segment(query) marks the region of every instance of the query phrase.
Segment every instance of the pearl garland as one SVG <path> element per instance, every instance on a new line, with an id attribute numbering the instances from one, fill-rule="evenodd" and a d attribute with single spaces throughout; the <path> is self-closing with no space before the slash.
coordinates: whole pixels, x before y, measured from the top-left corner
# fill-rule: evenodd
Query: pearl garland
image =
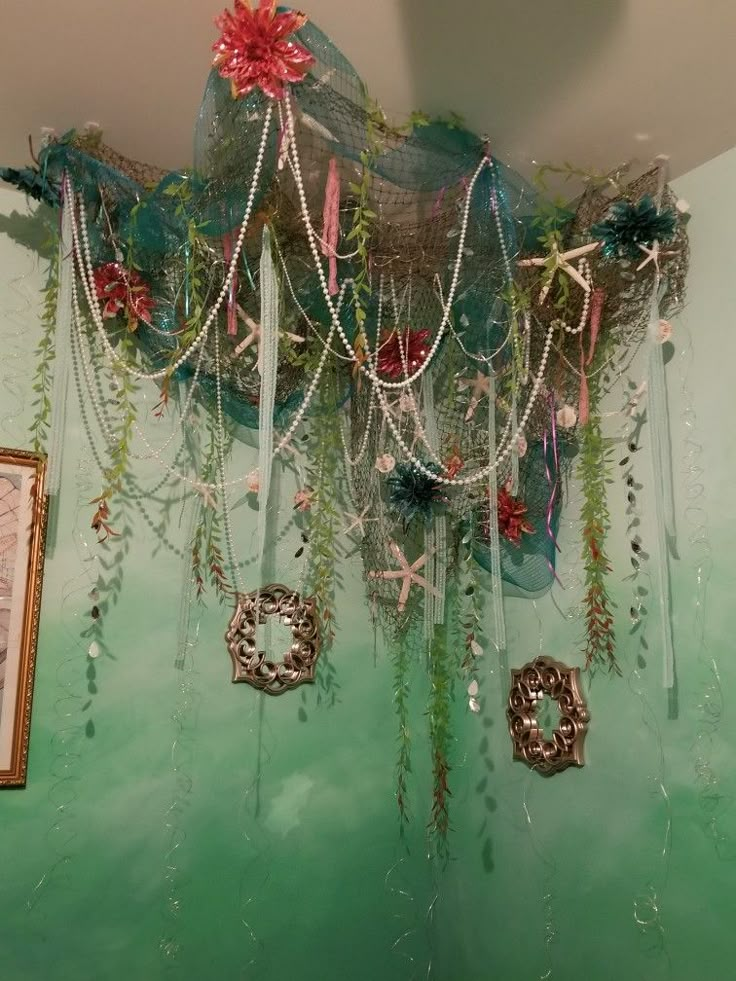
<path id="1" fill-rule="evenodd" d="M 360 366 L 362 372 L 370 377 L 374 384 L 386 389 L 397 389 L 406 388 L 422 376 L 432 362 L 441 342 L 448 324 L 458 285 L 468 225 L 473 189 L 483 169 L 491 164 L 490 158 L 484 156 L 475 171 L 467 189 L 457 253 L 447 302 L 438 332 L 428 355 L 418 370 L 411 376 L 399 382 L 390 382 L 379 379 L 366 362 Z M 324 271 L 317 246 L 317 236 L 311 223 L 296 140 L 289 145 L 289 164 L 297 186 L 302 212 L 302 219 L 306 229 L 309 243 L 317 273 L 334 322 L 344 346 L 353 360 L 358 362 L 354 349 L 334 311 Z M 284 99 L 289 125 L 294 126 L 293 110 L 288 90 Z"/>
<path id="2" fill-rule="evenodd" d="M 591 290 L 584 291 L 583 306 L 579 322 L 577 327 L 572 327 L 563 320 L 556 317 L 553 323 L 570 335 L 576 335 L 581 333 L 587 323 L 591 298 Z M 578 265 L 579 272 L 583 275 L 589 286 L 592 286 L 592 275 L 589 262 L 585 257 L 582 257 Z"/>
<path id="3" fill-rule="evenodd" d="M 422 374 L 430 364 L 447 323 L 457 287 L 473 188 L 484 167 L 491 166 L 491 159 L 484 155 L 469 184 L 464 210 L 457 261 L 441 327 L 429 356 L 415 375 L 399 383 L 384 383 L 377 376 L 370 357 L 361 365 L 361 369 L 368 377 L 378 397 L 385 420 L 404 455 L 418 471 L 446 486 L 469 486 L 479 482 L 495 471 L 509 456 L 523 433 L 539 393 L 544 377 L 554 329 L 551 324 L 548 330 L 537 375 L 520 424 L 506 446 L 499 450 L 496 460 L 475 474 L 461 478 L 449 478 L 438 475 L 427 469 L 415 456 L 403 439 L 391 416 L 384 389 L 405 387 Z M 315 265 L 332 321 L 349 353 L 355 358 L 355 353 L 344 331 L 331 297 L 315 240 L 316 236 L 311 223 L 296 142 L 294 140 L 289 149 L 290 166 L 296 182 L 302 210 L 302 215 Z M 288 92 L 285 98 L 287 116 L 293 126 L 293 113 Z"/>
<path id="4" fill-rule="evenodd" d="M 82 279 L 93 320 L 102 337 L 109 360 L 120 365 L 131 376 L 143 380 L 159 380 L 180 368 L 206 339 L 228 294 L 237 267 L 251 215 L 262 167 L 273 111 L 273 103 L 269 102 L 265 116 L 263 129 L 245 211 L 227 275 L 216 301 L 198 335 L 172 366 L 156 372 L 142 372 L 132 367 L 116 353 L 108 339 L 94 285 L 94 274 L 84 204 L 80 194 L 81 235 L 84 258 Z M 79 259 L 79 238 L 74 206 L 71 210 L 74 248 Z M 67 176 L 65 184 L 65 191 L 71 204 L 74 199 L 70 181 Z"/>

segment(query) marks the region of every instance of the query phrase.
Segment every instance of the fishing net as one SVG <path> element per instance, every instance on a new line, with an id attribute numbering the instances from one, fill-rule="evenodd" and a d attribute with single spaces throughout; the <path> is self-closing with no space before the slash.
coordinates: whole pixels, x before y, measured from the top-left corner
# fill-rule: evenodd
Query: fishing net
<path id="1" fill-rule="evenodd" d="M 555 407 L 579 397 L 579 338 L 560 327 L 554 305 L 525 313 L 514 300 L 514 283 L 531 293 L 539 288 L 539 269 L 518 270 L 517 260 L 538 250 L 537 194 L 525 181 L 490 155 L 488 145 L 457 123 L 416 119 L 404 129 L 393 129 L 367 97 L 365 86 L 351 65 L 319 29 L 307 22 L 297 37 L 316 59 L 304 81 L 291 87 L 288 100 L 276 103 L 257 89 L 237 100 L 218 71 L 211 72 L 196 125 L 193 168 L 169 174 L 123 158 L 94 135 L 70 134 L 44 149 L 40 163 L 44 179 L 58 187 L 67 174 L 86 219 L 92 265 L 118 262 L 138 272 L 150 286 L 154 305 L 150 323 L 138 323 L 134 339 L 144 371 L 169 366 L 223 291 L 246 211 L 251 214 L 227 297 L 195 356 L 180 363 L 171 377 L 196 385 L 196 397 L 213 406 L 216 372 L 221 372 L 223 409 L 237 425 L 258 427 L 261 379 L 256 335 L 261 306 L 259 265 L 264 225 L 272 231 L 282 294 L 274 425 L 283 431 L 303 404 L 319 358 L 328 344 L 350 493 L 357 515 L 370 513 L 361 547 L 367 572 L 392 568 L 390 544 L 400 533 L 407 554 L 420 554 L 428 539 L 421 521 L 407 525 L 391 506 L 379 457 L 403 457 L 402 441 L 419 460 L 443 473 L 477 473 L 489 464 L 489 432 L 506 453 L 484 480 L 445 488 L 436 514 L 453 527 L 473 524 L 475 558 L 489 568 L 488 482 L 510 488 L 526 502 L 529 530 L 517 542 L 501 540 L 502 578 L 519 592 L 536 596 L 552 583 L 563 474 L 575 439 L 574 430 L 555 433 Z M 644 334 L 651 283 L 640 277 L 621 288 L 626 269 L 589 257 L 594 282 L 614 300 L 609 319 L 619 334 L 611 350 L 621 353 Z M 575 212 L 558 216 L 560 242 L 582 240 L 611 203 L 611 185 L 587 191 Z M 367 348 L 363 358 L 377 375 L 398 385 L 380 396 L 337 336 L 328 334 L 333 318 L 325 289 L 328 274 L 342 289 L 331 291 L 344 335 L 353 342 L 364 331 Z M 333 252 L 322 237 L 329 179 L 340 188 L 339 228 Z M 685 232 L 678 232 L 679 259 L 664 300 L 680 296 L 686 261 Z M 395 583 L 372 578 L 370 590 L 389 616 L 396 604 Z M 566 303 L 570 322 L 581 315 L 584 293 Z M 535 384 L 551 351 L 558 353 L 551 376 Z M 512 439 L 521 417 L 527 450 L 523 455 Z M 307 225 L 315 228 L 321 273 L 315 263 Z M 646 174 L 633 191 L 645 194 L 656 178 Z M 367 286 L 356 304 L 354 284 L 363 278 Z M 416 371 L 432 351 L 431 369 Z M 215 331 L 223 354 L 217 365 Z"/>

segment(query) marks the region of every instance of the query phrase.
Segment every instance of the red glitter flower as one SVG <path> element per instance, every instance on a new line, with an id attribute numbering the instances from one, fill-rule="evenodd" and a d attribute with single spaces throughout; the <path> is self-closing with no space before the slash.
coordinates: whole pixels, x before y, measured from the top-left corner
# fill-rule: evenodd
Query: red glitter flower
<path id="1" fill-rule="evenodd" d="M 391 378 L 396 379 L 404 376 L 404 360 L 409 375 L 413 374 L 424 362 L 429 355 L 430 347 L 428 343 L 430 331 L 426 329 L 412 331 L 408 326 L 402 333 L 397 330 L 387 331 L 382 334 L 378 358 L 378 368 L 379 372 Z"/>
<path id="2" fill-rule="evenodd" d="M 512 496 L 508 489 L 505 487 L 498 490 L 498 526 L 500 534 L 517 547 L 521 544 L 521 533 L 534 533 L 534 529 L 524 518 L 528 510 L 527 505 L 519 498 Z"/>
<path id="3" fill-rule="evenodd" d="M 128 326 L 131 331 L 136 330 L 139 319 L 150 326 L 152 313 L 155 304 L 148 286 L 137 271 L 126 269 L 117 262 L 109 262 L 94 270 L 94 281 L 97 298 L 105 301 L 103 312 L 104 318 L 113 318 L 121 311 L 126 311 L 128 319 Z"/>
<path id="4" fill-rule="evenodd" d="M 239 99 L 258 87 L 265 95 L 280 100 L 284 94 L 284 82 L 301 82 L 315 60 L 308 49 L 288 38 L 306 23 L 308 17 L 297 11 L 276 13 L 276 0 L 260 0 L 258 8 L 254 10 L 248 0 L 235 0 L 234 12 L 227 10 L 214 20 L 222 35 L 213 46 L 216 56 L 213 63 L 223 78 L 230 79 L 233 97 Z"/>

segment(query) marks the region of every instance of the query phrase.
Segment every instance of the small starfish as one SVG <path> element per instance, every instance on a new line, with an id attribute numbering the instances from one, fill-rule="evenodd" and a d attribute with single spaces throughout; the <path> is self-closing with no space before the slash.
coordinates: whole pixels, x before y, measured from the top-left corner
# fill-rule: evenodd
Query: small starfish
<path id="1" fill-rule="evenodd" d="M 478 406 L 483 397 L 488 396 L 490 392 L 490 376 L 486 375 L 479 371 L 477 371 L 475 380 L 461 379 L 459 386 L 462 390 L 472 388 L 472 393 L 470 403 L 465 418 L 466 423 L 473 417 Z"/>
<path id="2" fill-rule="evenodd" d="M 654 264 L 657 274 L 660 273 L 659 261 L 660 257 L 667 256 L 672 256 L 678 254 L 674 251 L 662 251 L 659 242 L 655 240 L 650 248 L 640 243 L 638 248 L 644 253 L 646 257 L 637 267 L 636 271 L 638 272 L 645 268 L 650 263 Z"/>
<path id="3" fill-rule="evenodd" d="M 255 348 L 257 355 L 257 366 L 259 374 L 262 373 L 262 363 L 260 346 L 262 338 L 262 326 L 248 315 L 239 304 L 237 308 L 238 315 L 248 329 L 248 333 L 232 352 L 231 356 L 234 360 L 246 351 L 252 344 Z M 287 331 L 278 331 L 282 336 L 286 336 L 289 340 L 295 343 L 304 343 L 306 338 Z"/>
<path id="4" fill-rule="evenodd" d="M 571 261 L 582 257 L 596 250 L 601 243 L 597 241 L 581 247 L 561 252 L 557 242 L 553 242 L 549 255 L 542 257 L 535 257 L 518 261 L 519 267 L 536 267 L 545 268 L 547 273 L 546 281 L 541 291 L 539 301 L 540 305 L 544 304 L 552 286 L 557 270 L 564 272 L 586 291 L 590 292 L 590 285 L 580 271 L 572 265 Z"/>
<path id="5" fill-rule="evenodd" d="M 344 529 L 344 534 L 349 534 L 358 528 L 362 536 L 365 536 L 365 523 L 374 522 L 378 521 L 378 518 L 370 518 L 366 517 L 370 510 L 370 505 L 367 505 L 360 514 L 345 514 L 348 520 L 352 519 L 351 523 Z"/>
<path id="6" fill-rule="evenodd" d="M 216 509 L 216 502 L 211 487 L 204 483 L 196 483 L 191 486 L 201 495 L 205 507 L 211 507 L 213 510 Z"/>
<path id="7" fill-rule="evenodd" d="M 238 304 L 237 311 L 238 315 L 248 329 L 248 334 L 237 346 L 232 353 L 232 358 L 237 358 L 253 344 L 257 353 L 258 363 L 260 372 L 261 357 L 260 354 L 260 344 L 262 336 L 262 330 L 261 325 L 250 317 L 242 307 Z"/>
<path id="8" fill-rule="evenodd" d="M 414 583 L 435 596 L 440 596 L 439 591 L 428 583 L 425 577 L 418 575 L 418 571 L 426 564 L 428 554 L 424 553 L 411 566 L 402 551 L 396 543 L 391 541 L 388 546 L 401 568 L 396 570 L 376 571 L 367 572 L 370 579 L 396 580 L 402 580 L 397 609 L 399 613 L 403 612 L 409 597 L 411 587 Z"/>

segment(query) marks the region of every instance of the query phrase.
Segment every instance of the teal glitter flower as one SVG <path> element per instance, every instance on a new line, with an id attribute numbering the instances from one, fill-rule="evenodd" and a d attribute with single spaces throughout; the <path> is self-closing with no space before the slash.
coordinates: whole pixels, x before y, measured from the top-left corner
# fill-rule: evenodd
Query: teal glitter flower
<path id="1" fill-rule="evenodd" d="M 642 252 L 641 246 L 650 248 L 655 241 L 662 243 L 670 241 L 675 235 L 677 224 L 677 217 L 675 211 L 671 209 L 658 210 L 654 201 L 650 195 L 644 195 L 636 204 L 621 200 L 612 205 L 605 220 L 592 226 L 591 234 L 602 243 L 602 255 L 608 259 L 627 258 L 633 260 L 641 258 Z"/>
<path id="2" fill-rule="evenodd" d="M 402 518 L 405 530 L 417 518 L 421 518 L 426 525 L 430 524 L 437 508 L 443 506 L 446 502 L 442 484 L 433 477 L 421 472 L 412 463 L 399 463 L 387 480 L 389 491 L 389 506 Z M 425 464 L 425 468 L 432 473 L 439 474 L 441 469 L 433 464 Z"/>

